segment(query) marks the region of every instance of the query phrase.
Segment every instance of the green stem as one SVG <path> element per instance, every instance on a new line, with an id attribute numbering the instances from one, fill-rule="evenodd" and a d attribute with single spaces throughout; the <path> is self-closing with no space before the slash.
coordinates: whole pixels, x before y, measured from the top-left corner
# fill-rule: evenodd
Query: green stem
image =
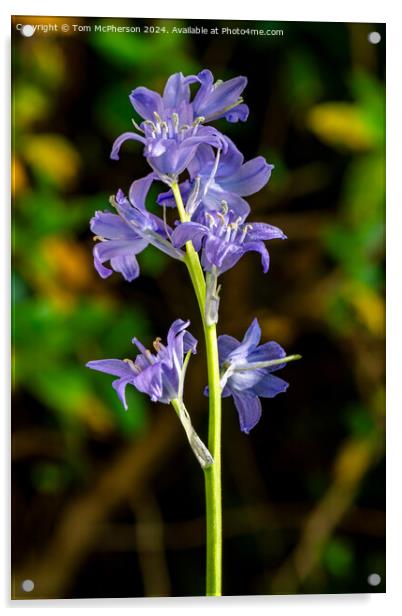
<path id="1" fill-rule="evenodd" d="M 186 256 L 185 261 L 196 295 L 202 319 L 206 346 L 209 393 L 209 421 L 208 448 L 214 460 L 212 465 L 204 469 L 206 501 L 206 528 L 207 536 L 206 545 L 207 549 L 206 566 L 206 596 L 221 596 L 222 592 L 222 506 L 221 483 L 221 391 L 216 326 L 207 324 L 205 317 L 205 306 L 206 288 L 204 276 L 198 255 L 190 240 L 186 245 Z M 174 182 L 172 189 L 181 221 L 185 222 L 190 219 L 185 209 L 178 184 Z"/>

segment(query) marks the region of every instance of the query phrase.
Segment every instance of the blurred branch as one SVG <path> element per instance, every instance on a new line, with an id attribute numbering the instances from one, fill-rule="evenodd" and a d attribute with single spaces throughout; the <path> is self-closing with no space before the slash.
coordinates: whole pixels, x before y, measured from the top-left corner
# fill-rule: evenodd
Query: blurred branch
<path id="1" fill-rule="evenodd" d="M 63 444 L 63 437 L 55 430 L 46 430 L 41 428 L 35 429 L 26 430 L 19 430 L 12 435 L 12 458 L 13 462 L 32 456 L 49 456 L 58 458 L 62 456 L 64 451 Z"/>
<path id="2" fill-rule="evenodd" d="M 175 450 L 179 441 L 180 430 L 176 418 L 164 409 L 158 413 L 157 417 L 145 435 L 123 449 L 107 467 L 99 477 L 93 488 L 67 505 L 59 521 L 53 536 L 41 555 L 33 554 L 15 575 L 15 587 L 19 587 L 18 581 L 28 578 L 35 581 L 35 589 L 31 596 L 47 598 L 60 598 L 68 596 L 68 588 L 81 564 L 96 541 L 100 525 L 119 504 L 129 499 L 137 499 L 154 474 L 161 466 L 165 466 L 167 460 Z M 14 598 L 19 598 L 18 593 Z"/>
<path id="3" fill-rule="evenodd" d="M 143 497 L 132 500 L 132 506 L 136 517 L 135 538 L 138 555 L 143 577 L 144 589 L 144 595 L 148 597 L 155 597 L 170 596 L 171 592 L 171 587 L 168 569 L 164 551 L 165 548 L 164 543 L 163 522 L 160 510 L 157 502 L 153 494 L 147 493 Z"/>
<path id="4" fill-rule="evenodd" d="M 333 472 L 333 482 L 317 505 L 307 517 L 299 542 L 291 555 L 280 568 L 272 580 L 271 585 L 271 593 L 276 594 L 288 594 L 297 593 L 301 585 L 312 572 L 320 560 L 326 542 L 354 502 L 362 480 L 371 467 L 381 456 L 383 448 L 382 437 L 377 435 L 375 439 L 371 436 L 365 439 L 349 438 L 344 442 L 335 461 Z"/>
<path id="5" fill-rule="evenodd" d="M 310 515 L 306 504 L 291 505 L 291 503 L 270 505 L 263 503 L 256 503 L 252 505 L 225 509 L 225 518 L 224 533 L 225 539 L 262 533 L 272 533 L 285 530 L 293 530 L 301 528 Z M 197 548 L 204 546 L 205 517 L 199 517 L 179 523 L 164 524 L 164 542 L 167 549 L 174 550 L 185 550 Z M 376 537 L 383 537 L 385 525 L 385 515 L 382 511 L 353 507 L 339 523 L 338 528 L 344 532 Z M 138 549 L 138 543 L 131 526 L 124 524 L 106 524 L 100 531 L 99 550 L 108 552 L 121 551 L 130 551 Z M 159 525 L 151 523 L 147 525 L 147 532 L 152 533 L 161 531 Z"/>

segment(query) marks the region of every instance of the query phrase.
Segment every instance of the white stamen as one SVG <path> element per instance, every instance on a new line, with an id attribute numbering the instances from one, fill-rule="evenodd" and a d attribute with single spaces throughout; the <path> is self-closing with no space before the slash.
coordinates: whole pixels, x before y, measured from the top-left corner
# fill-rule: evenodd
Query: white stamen
<path id="1" fill-rule="evenodd" d="M 209 221 L 209 225 L 211 229 L 215 226 L 215 220 L 211 213 L 207 212 L 206 211 L 205 216 Z"/>
<path id="2" fill-rule="evenodd" d="M 242 234 L 240 239 L 240 243 L 244 243 L 243 242 L 248 232 L 252 227 L 252 225 L 248 224 L 246 224 L 243 228 Z"/>
<path id="3" fill-rule="evenodd" d="M 138 131 L 143 133 L 144 132 L 142 128 L 138 125 L 134 119 L 132 119 L 132 122 L 134 126 Z"/>
<path id="4" fill-rule="evenodd" d="M 204 190 L 204 196 L 206 195 L 215 177 L 218 168 L 220 157 L 220 150 L 218 149 L 216 153 L 216 155 L 214 165 L 211 171 L 211 173 L 206 183 Z"/>
<path id="5" fill-rule="evenodd" d="M 174 132 L 175 133 L 177 133 L 179 128 L 179 117 L 177 113 L 175 112 L 173 113 L 172 114 L 171 119 Z"/>

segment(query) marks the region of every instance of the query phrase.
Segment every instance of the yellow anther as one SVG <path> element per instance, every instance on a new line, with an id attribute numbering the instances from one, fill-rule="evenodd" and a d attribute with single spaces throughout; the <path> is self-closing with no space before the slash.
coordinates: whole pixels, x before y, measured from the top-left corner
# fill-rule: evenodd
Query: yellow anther
<path id="1" fill-rule="evenodd" d="M 156 351 L 158 351 L 160 350 L 162 345 L 161 344 L 161 340 L 163 340 L 159 337 L 157 337 L 153 342 L 153 346 Z"/>

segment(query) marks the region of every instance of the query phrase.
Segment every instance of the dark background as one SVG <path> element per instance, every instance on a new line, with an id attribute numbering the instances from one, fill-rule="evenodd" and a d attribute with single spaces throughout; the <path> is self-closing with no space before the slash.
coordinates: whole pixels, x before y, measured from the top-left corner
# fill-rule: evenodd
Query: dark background
<path id="1" fill-rule="evenodd" d="M 125 144 L 119 163 L 108 159 L 113 139 L 131 126 L 130 91 L 140 85 L 161 91 L 168 76 L 180 70 L 187 75 L 209 67 L 217 79 L 246 74 L 249 83 L 244 94 L 251 111 L 247 124 L 216 123 L 248 158 L 263 154 L 276 167 L 268 186 L 250 199 L 253 219 L 282 227 L 289 240 L 270 243 L 271 269 L 264 277 L 257 255 L 251 253 L 223 277 L 220 331 L 241 338 L 254 316 L 258 316 L 264 340 L 276 340 L 290 353 L 301 353 L 304 358 L 279 374 L 291 383 L 287 394 L 263 402 L 263 418 L 249 436 L 242 434 L 231 398 L 223 404 L 224 594 L 385 592 L 384 369 L 384 79 L 385 27 L 377 24 L 212 22 L 16 17 L 13 23 L 136 24 L 282 28 L 285 36 L 243 37 L 86 33 L 37 34 L 25 40 L 13 27 L 13 341 L 14 365 L 12 521 L 13 598 L 197 595 L 204 594 L 205 544 L 203 479 L 171 408 L 156 404 L 131 389 L 125 413 L 110 385 L 113 378 L 85 369 L 88 359 L 132 356 L 131 338 L 135 335 L 148 345 L 157 335 L 164 337 L 174 318 L 191 318 L 191 331 L 202 341 L 199 317 L 184 266 L 149 248 L 139 256 L 142 277 L 129 284 L 116 274 L 103 282 L 94 271 L 88 221 L 95 210 L 108 208 L 108 196 L 148 172 L 139 144 Z M 206 438 L 207 426 L 205 355 L 202 343 L 190 364 L 185 398 L 199 433 Z M 366 37 L 372 29 L 382 34 L 381 44 L 371 46 Z M 29 595 L 20 590 L 23 579 L 33 579 L 36 589 Z M 366 580 L 371 573 L 381 574 L 382 584 L 372 588 Z M 153 202 L 161 185 L 152 190 L 149 207 Z"/>

